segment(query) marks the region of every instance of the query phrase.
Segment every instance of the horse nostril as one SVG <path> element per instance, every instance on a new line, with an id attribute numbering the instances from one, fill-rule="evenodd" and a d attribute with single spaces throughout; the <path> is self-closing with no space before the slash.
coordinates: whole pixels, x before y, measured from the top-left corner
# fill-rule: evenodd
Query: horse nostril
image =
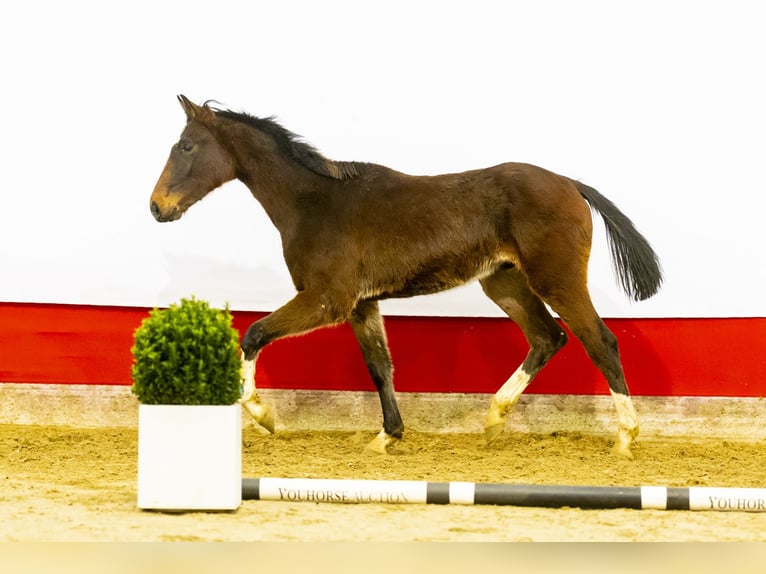
<path id="1" fill-rule="evenodd" d="M 159 207 L 156 202 L 152 201 L 150 207 L 151 212 L 154 218 L 158 220 L 160 219 L 161 213 Z"/>

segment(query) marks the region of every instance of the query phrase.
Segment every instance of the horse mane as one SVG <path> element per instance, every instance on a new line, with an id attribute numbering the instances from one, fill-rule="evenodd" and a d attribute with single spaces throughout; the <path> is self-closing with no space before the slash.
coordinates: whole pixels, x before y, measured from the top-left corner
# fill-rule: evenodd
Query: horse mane
<path id="1" fill-rule="evenodd" d="M 281 151 L 287 154 L 300 164 L 317 174 L 339 180 L 345 180 L 360 176 L 367 163 L 334 161 L 325 157 L 312 145 L 302 139 L 302 137 L 288 130 L 278 123 L 275 117 L 259 118 L 243 112 L 237 112 L 212 106 L 210 101 L 206 101 L 203 106 L 212 110 L 217 116 L 244 124 L 267 134 L 274 140 Z"/>

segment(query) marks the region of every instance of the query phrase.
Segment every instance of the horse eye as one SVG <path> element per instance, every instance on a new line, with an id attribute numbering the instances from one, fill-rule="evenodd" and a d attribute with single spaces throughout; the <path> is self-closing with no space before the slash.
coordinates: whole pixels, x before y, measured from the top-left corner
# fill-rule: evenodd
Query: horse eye
<path id="1" fill-rule="evenodd" d="M 194 146 L 191 142 L 185 141 L 178 143 L 178 149 L 183 153 L 189 153 L 193 150 Z"/>

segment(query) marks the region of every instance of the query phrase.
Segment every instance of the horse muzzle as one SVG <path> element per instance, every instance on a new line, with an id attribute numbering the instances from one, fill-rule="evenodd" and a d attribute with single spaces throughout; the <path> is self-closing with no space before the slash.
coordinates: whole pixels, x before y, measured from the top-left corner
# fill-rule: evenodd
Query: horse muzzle
<path id="1" fill-rule="evenodd" d="M 176 207 L 174 207 L 163 209 L 153 200 L 150 205 L 150 211 L 157 222 L 169 222 L 174 221 L 180 218 L 183 212 Z"/>

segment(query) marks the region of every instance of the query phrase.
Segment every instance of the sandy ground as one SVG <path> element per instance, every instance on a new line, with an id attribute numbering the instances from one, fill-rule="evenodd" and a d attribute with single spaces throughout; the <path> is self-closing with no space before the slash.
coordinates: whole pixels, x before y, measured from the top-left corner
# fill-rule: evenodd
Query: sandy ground
<path id="1" fill-rule="evenodd" d="M 496 506 L 338 504 L 247 500 L 236 512 L 172 514 L 138 510 L 136 506 L 137 430 L 129 428 L 85 429 L 60 426 L 0 425 L 0 541 L 766 541 L 766 520 L 762 513 L 681 511 L 549 509 Z M 636 461 L 624 461 L 609 454 L 610 438 L 573 433 L 531 434 L 508 432 L 487 448 L 480 435 L 468 433 L 436 434 L 409 432 L 390 455 L 379 457 L 363 454 L 363 447 L 373 436 L 368 432 L 285 432 L 263 437 L 252 426 L 243 429 L 243 476 L 536 483 L 542 484 L 766 487 L 766 444 L 677 437 L 639 441 L 634 448 Z"/>

